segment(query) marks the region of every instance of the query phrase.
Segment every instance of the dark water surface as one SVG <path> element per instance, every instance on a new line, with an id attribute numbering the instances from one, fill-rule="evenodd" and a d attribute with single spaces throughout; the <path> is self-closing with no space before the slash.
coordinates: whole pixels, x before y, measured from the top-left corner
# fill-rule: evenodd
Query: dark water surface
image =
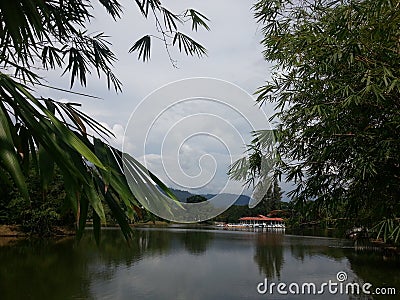
<path id="1" fill-rule="evenodd" d="M 72 237 L 56 241 L 42 240 L 21 240 L 10 243 L 0 240 L 0 299 L 174 299 L 314 299 L 400 299 L 400 264 L 392 260 L 384 260 L 379 253 L 360 253 L 353 250 L 349 241 L 332 238 L 308 237 L 268 232 L 255 232 L 181 228 L 155 228 L 135 229 L 134 238 L 129 248 L 118 230 L 103 230 L 102 235 L 102 243 L 98 249 L 89 231 L 78 246 Z M 315 283 L 318 291 L 323 283 L 332 282 L 338 284 L 337 272 L 346 272 L 347 278 L 342 284 L 354 282 L 361 286 L 365 283 L 371 283 L 372 287 L 367 290 L 372 291 L 377 287 L 395 287 L 398 295 L 381 297 L 341 293 L 331 294 L 326 286 L 322 295 L 307 294 L 307 287 L 302 295 L 293 295 L 287 287 L 292 283 L 297 283 L 301 290 L 303 283 Z M 278 293 L 275 286 L 272 295 L 269 288 L 265 294 L 258 294 L 257 285 L 266 281 L 268 286 L 272 283 L 286 283 L 287 296 Z"/>

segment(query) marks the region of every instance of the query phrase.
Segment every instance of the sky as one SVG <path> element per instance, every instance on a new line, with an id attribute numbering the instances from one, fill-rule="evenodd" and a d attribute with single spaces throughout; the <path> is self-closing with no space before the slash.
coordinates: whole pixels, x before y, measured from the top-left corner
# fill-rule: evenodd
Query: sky
<path id="1" fill-rule="evenodd" d="M 188 8 L 194 8 L 209 18 L 210 31 L 201 28 L 196 32 L 191 32 L 189 23 L 182 30 L 207 48 L 209 56 L 201 58 L 187 56 L 172 48 L 171 55 L 177 62 L 178 69 L 173 67 L 162 43 L 153 39 L 150 62 L 144 62 L 137 59 L 137 53 L 127 53 L 134 42 L 146 34 L 155 34 L 153 19 L 144 19 L 133 0 L 121 2 L 125 11 L 121 19 L 114 21 L 99 5 L 94 5 L 93 14 L 95 18 L 87 27 L 88 33 L 103 32 L 108 36 L 118 60 L 114 65 L 114 72 L 123 83 L 122 94 L 108 89 L 105 78 L 98 79 L 95 73 L 89 79 L 86 87 L 74 86 L 73 91 L 93 95 L 102 99 L 95 99 L 68 94 L 45 88 L 40 90 L 41 96 L 83 103 L 81 109 L 113 131 L 116 137 L 109 141 L 115 146 L 135 156 L 169 186 L 199 194 L 224 192 L 243 193 L 242 183 L 229 184 L 226 173 L 231 162 L 243 155 L 245 147 L 251 140 L 250 130 L 269 128 L 268 119 L 273 113 L 272 104 L 259 108 L 254 101 L 253 93 L 271 77 L 271 65 L 263 59 L 260 27 L 255 21 L 251 7 L 254 2 L 241 0 L 161 1 L 165 6 L 175 12 L 181 12 Z M 59 88 L 69 89 L 69 77 L 57 69 L 45 75 L 48 83 Z M 195 81 L 184 80 L 188 78 L 214 78 L 201 88 Z"/>

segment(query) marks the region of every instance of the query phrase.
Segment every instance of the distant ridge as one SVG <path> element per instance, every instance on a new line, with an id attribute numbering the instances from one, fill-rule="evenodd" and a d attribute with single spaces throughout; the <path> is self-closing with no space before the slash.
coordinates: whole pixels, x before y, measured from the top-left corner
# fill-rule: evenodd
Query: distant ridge
<path id="1" fill-rule="evenodd" d="M 194 195 L 190 193 L 191 192 L 176 189 L 170 188 L 169 188 L 178 199 L 181 202 L 186 202 L 186 199 Z"/>
<path id="2" fill-rule="evenodd" d="M 196 195 L 186 191 L 180 190 L 172 188 L 169 188 L 175 195 L 181 203 L 182 202 L 186 202 L 186 199 L 190 197 Z M 235 196 L 238 197 L 238 198 L 234 204 L 235 205 L 239 206 L 243 206 L 248 205 L 249 201 L 250 201 L 250 197 L 246 195 L 238 195 L 234 194 L 224 193 L 223 195 Z M 206 198 L 206 199 L 210 199 L 217 195 L 215 194 L 200 194 L 200 196 L 202 196 Z"/>

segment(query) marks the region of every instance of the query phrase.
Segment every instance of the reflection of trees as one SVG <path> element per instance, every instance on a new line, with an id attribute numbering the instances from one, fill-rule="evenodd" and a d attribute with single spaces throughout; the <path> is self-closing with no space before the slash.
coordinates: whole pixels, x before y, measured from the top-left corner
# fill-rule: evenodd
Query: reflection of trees
<path id="1" fill-rule="evenodd" d="M 170 241 L 171 243 L 171 238 L 167 231 L 151 230 L 148 231 L 144 230 L 137 230 L 134 234 L 133 242 L 138 249 L 138 250 L 142 255 L 144 254 L 147 256 L 155 256 L 167 253 L 171 247 Z"/>
<path id="2" fill-rule="evenodd" d="M 378 253 L 369 251 L 361 252 L 352 251 L 346 255 L 352 270 L 361 281 L 371 283 L 375 287 L 396 287 L 396 295 L 398 295 L 400 291 L 400 275 L 399 271 L 400 267 L 400 260 L 395 258 L 391 258 L 384 260 L 381 253 Z M 393 299 L 397 296 L 391 296 L 383 297 L 374 296 L 378 299 Z"/>
<path id="3" fill-rule="evenodd" d="M 199 255 L 205 253 L 209 244 L 214 237 L 214 234 L 209 232 L 199 231 L 185 231 L 181 236 L 181 238 L 187 251 L 192 254 Z"/>
<path id="4" fill-rule="evenodd" d="M 369 251 L 361 252 L 357 252 L 352 249 L 343 248 L 353 245 L 351 241 L 331 240 L 316 238 L 312 239 L 299 237 L 291 237 L 290 244 L 291 255 L 296 259 L 304 262 L 305 259 L 310 260 L 315 256 L 324 256 L 337 261 L 347 259 L 353 272 L 356 276 L 353 281 L 361 283 L 366 282 L 370 283 L 375 287 L 395 287 L 397 292 L 400 291 L 400 274 L 398 271 L 400 268 L 400 260 L 382 260 L 382 253 L 378 253 Z M 394 297 L 381 298 L 374 296 L 374 299 L 394 299 Z M 362 299 L 370 299 L 370 296 Z M 361 299 L 360 297 L 354 297 L 357 299 Z"/>
<path id="5" fill-rule="evenodd" d="M 254 258 L 255 262 L 258 264 L 260 272 L 263 272 L 268 279 L 271 279 L 276 277 L 280 278 L 280 272 L 284 263 L 283 245 L 282 244 L 283 239 L 283 235 L 278 233 L 267 233 L 258 235 L 256 245 L 256 252 Z"/>
<path id="6" fill-rule="evenodd" d="M 348 243 L 344 243 L 340 242 L 338 244 L 334 244 L 332 240 L 314 239 L 305 239 L 298 237 L 300 238 L 292 238 L 291 240 L 290 247 L 291 253 L 294 258 L 303 262 L 306 257 L 319 256 L 323 255 L 336 260 L 340 260 L 344 258 L 344 250 L 342 246 L 350 245 Z"/>
<path id="7" fill-rule="evenodd" d="M 121 265 L 129 267 L 141 260 L 143 256 L 160 255 L 170 250 L 170 236 L 162 231 L 135 230 L 132 240 L 127 244 L 119 230 L 102 230 L 102 243 L 97 247 L 92 234 L 88 232 L 77 246 L 75 238 L 68 238 L 60 241 L 50 240 L 21 240 L 0 248 L 0 260 L 2 264 L 0 271 L 0 299 L 67 299 L 78 298 L 85 299 L 92 298 L 89 289 L 91 282 L 97 279 L 107 279 L 112 278 L 116 271 Z"/>
<path id="8" fill-rule="evenodd" d="M 0 248 L 0 259 L 1 263 L 0 274 L 0 291 L 2 299 L 68 299 L 77 298 L 86 299 L 90 298 L 88 274 L 86 270 L 87 264 L 87 257 L 81 254 L 80 248 L 73 248 L 74 240 L 71 238 L 59 242 L 39 240 L 25 240 L 19 241 L 13 245 L 5 246 Z"/>
<path id="9" fill-rule="evenodd" d="M 162 254 L 168 251 L 170 247 L 170 238 L 162 231 L 140 230 L 135 230 L 131 240 L 127 243 L 120 232 L 117 230 L 103 230 L 101 242 L 100 246 L 97 250 L 100 255 L 102 260 L 108 263 L 113 263 L 117 265 L 123 264 L 129 266 L 137 261 L 141 260 L 144 255 L 150 256 Z M 88 233 L 81 243 L 83 248 L 92 247 L 97 248 L 93 237 Z"/>
<path id="10" fill-rule="evenodd" d="M 139 230 L 135 230 L 131 240 L 128 245 L 119 230 L 103 230 L 102 235 L 102 240 L 99 248 L 96 245 L 93 235 L 89 234 L 80 242 L 79 249 L 81 246 L 86 253 L 91 253 L 90 258 L 87 262 L 88 266 L 88 271 L 91 281 L 98 280 L 106 280 L 111 279 L 120 267 L 123 266 L 130 268 L 137 262 L 141 260 L 145 256 L 155 256 L 160 255 L 169 251 L 170 247 L 168 236 L 163 231 Z"/>

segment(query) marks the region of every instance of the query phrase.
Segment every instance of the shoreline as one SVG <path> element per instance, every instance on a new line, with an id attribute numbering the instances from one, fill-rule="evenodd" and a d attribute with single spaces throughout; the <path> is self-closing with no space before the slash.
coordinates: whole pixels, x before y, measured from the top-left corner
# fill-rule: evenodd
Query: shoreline
<path id="1" fill-rule="evenodd" d="M 22 231 L 20 225 L 0 225 L 0 246 L 7 244 L 11 241 L 15 241 L 21 239 L 33 237 L 36 236 Z M 387 244 L 382 241 L 371 239 L 368 244 L 360 245 L 354 247 L 355 251 L 374 251 L 379 250 L 386 256 L 393 256 L 400 257 L 400 248 L 389 244 Z M 56 226 L 52 235 L 46 236 L 43 238 L 66 237 L 71 236 L 75 236 L 76 234 L 75 230 L 69 227 L 65 226 Z M 174 227 L 175 224 L 168 223 L 163 221 L 158 221 L 154 222 L 151 221 L 147 222 L 140 222 L 129 225 L 133 228 L 142 227 L 158 227 L 162 228 L 169 227 Z M 119 225 L 110 225 L 101 227 L 105 229 L 108 228 L 119 228 Z M 198 225 L 188 227 L 207 227 L 211 225 L 202 225 L 196 224 Z M 88 223 L 88 229 L 90 229 L 90 223 Z"/>
<path id="2" fill-rule="evenodd" d="M 31 234 L 27 233 L 22 230 L 20 225 L 2 225 L 4 224 L 0 225 L 0 238 L 24 238 L 32 236 Z M 53 234 L 48 237 L 56 236 L 54 237 L 65 236 L 74 236 L 75 234 L 75 230 L 71 229 L 70 227 L 64 226 L 56 226 L 55 225 Z"/>
<path id="3" fill-rule="evenodd" d="M 17 225 L 0 225 L 0 237 L 21 237 L 25 237 L 28 235 L 21 231 L 19 226 Z"/>

